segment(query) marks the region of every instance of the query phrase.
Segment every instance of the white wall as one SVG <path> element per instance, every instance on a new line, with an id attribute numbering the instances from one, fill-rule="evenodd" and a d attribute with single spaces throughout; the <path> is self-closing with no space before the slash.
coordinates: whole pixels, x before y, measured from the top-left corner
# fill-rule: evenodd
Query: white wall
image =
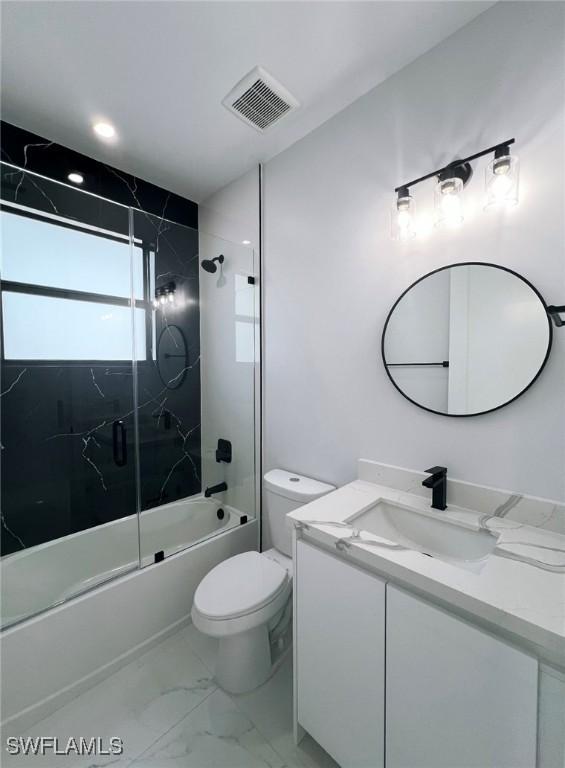
<path id="1" fill-rule="evenodd" d="M 258 170 L 255 169 L 221 190 L 199 206 L 199 261 L 223 254 L 225 259 L 222 269 L 213 274 L 200 271 L 202 409 L 202 462 L 203 488 L 225 480 L 229 490 L 219 497 L 245 514 L 256 515 L 257 502 L 256 473 L 258 432 L 258 404 L 259 288 L 248 283 L 247 277 L 258 275 L 259 203 Z M 232 441 L 232 462 L 228 464 L 215 462 L 215 451 L 219 437 Z"/>
<path id="2" fill-rule="evenodd" d="M 259 248 L 259 170 L 257 166 L 239 178 L 217 191 L 199 205 L 199 230 L 229 240 L 235 243 L 241 243 L 245 240 L 250 241 L 249 246 L 258 252 Z"/>
<path id="3" fill-rule="evenodd" d="M 481 260 L 509 266 L 533 282 L 549 304 L 565 301 L 564 136 L 564 4 L 558 3 L 499 3 L 266 165 L 264 186 L 265 354 L 265 468 L 281 466 L 341 485 L 355 476 L 358 456 L 420 469 L 444 463 L 453 477 L 552 498 L 564 498 L 565 430 L 565 332 L 556 330 L 552 355 L 539 381 L 518 401 L 492 414 L 462 420 L 430 414 L 405 401 L 388 380 L 379 357 L 380 334 L 390 306 L 407 286 L 424 273 L 451 262 Z M 482 211 L 484 161 L 475 163 L 475 174 L 466 191 L 467 218 L 460 230 L 434 231 L 426 238 L 403 243 L 390 241 L 389 215 L 394 187 L 452 160 L 514 136 L 521 161 L 521 202 L 508 214 Z M 432 205 L 432 184 L 414 190 L 421 210 Z"/>

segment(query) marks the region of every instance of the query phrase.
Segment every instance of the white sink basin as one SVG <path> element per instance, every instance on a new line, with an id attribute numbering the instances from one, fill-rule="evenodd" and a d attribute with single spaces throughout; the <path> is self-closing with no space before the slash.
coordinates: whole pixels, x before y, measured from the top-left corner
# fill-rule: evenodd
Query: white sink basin
<path id="1" fill-rule="evenodd" d="M 483 530 L 473 530 L 448 520 L 441 520 L 440 513 L 432 516 L 399 504 L 386 501 L 380 501 L 371 508 L 349 518 L 347 522 L 356 528 L 370 533 L 415 551 L 445 560 L 465 562 L 479 561 L 489 556 L 497 544 L 498 536 Z"/>

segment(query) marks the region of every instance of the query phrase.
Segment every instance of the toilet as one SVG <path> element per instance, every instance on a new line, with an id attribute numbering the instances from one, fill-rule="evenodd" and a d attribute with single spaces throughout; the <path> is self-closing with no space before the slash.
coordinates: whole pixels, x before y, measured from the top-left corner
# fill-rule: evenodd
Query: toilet
<path id="1" fill-rule="evenodd" d="M 280 469 L 273 469 L 264 475 L 265 500 L 264 523 L 273 547 L 261 553 L 250 551 L 229 558 L 214 567 L 203 579 L 196 590 L 191 614 L 194 625 L 203 633 L 219 639 L 218 655 L 216 665 L 216 680 L 223 689 L 231 693 L 243 693 L 254 689 L 266 681 L 272 672 L 275 652 L 288 636 L 292 613 L 292 534 L 285 516 L 299 507 L 335 490 L 334 486 Z"/>

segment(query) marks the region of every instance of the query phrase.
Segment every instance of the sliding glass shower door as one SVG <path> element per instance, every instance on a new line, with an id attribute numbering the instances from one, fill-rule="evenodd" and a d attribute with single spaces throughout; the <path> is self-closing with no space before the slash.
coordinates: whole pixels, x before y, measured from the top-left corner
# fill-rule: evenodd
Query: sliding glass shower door
<path id="1" fill-rule="evenodd" d="M 130 247 L 129 209 L 2 164 L 1 359 L 1 460 L 2 625 L 7 626 L 138 565 L 138 528 L 136 510 L 134 403 L 134 345 L 132 312 L 141 318 L 147 311 L 142 282 L 132 281 L 132 258 L 141 259 L 140 252 Z M 145 338 L 136 339 L 135 355 L 141 357 L 145 350 Z"/>
<path id="2" fill-rule="evenodd" d="M 257 497 L 258 365 L 259 326 L 255 255 L 252 248 L 224 240 L 137 209 L 128 208 L 2 162 L 0 291 L 1 599 L 3 627 L 29 617 L 115 577 L 166 558 L 254 520 Z"/>
<path id="3" fill-rule="evenodd" d="M 254 282 L 254 250 L 141 211 L 133 211 L 133 237 L 145 255 L 143 263 L 134 262 L 134 270 L 143 269 L 153 311 L 136 319 L 135 336 L 145 338 L 144 356 L 137 355 L 139 454 L 140 554 L 143 567 L 254 519 L 256 504 L 255 466 L 256 404 L 256 341 L 258 334 L 257 288 Z"/>

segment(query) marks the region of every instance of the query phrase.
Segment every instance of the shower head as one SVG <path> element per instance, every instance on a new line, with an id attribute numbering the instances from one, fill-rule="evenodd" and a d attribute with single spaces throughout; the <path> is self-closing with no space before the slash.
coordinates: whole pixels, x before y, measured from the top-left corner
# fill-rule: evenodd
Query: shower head
<path id="1" fill-rule="evenodd" d="M 201 263 L 202 268 L 206 271 L 210 273 L 215 273 L 217 270 L 217 266 L 215 262 L 217 262 L 221 265 L 224 261 L 224 255 L 220 255 L 210 260 L 203 260 Z"/>

